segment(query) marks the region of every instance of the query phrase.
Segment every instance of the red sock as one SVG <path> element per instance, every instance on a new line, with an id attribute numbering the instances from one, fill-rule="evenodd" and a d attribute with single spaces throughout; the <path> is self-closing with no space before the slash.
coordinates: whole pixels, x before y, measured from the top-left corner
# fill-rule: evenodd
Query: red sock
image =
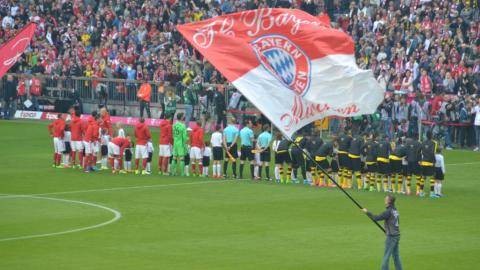
<path id="1" fill-rule="evenodd" d="M 143 170 L 147 169 L 146 168 L 147 163 L 147 159 L 143 159 L 142 166 L 143 166 Z"/>
<path id="2" fill-rule="evenodd" d="M 137 159 L 135 160 L 136 170 L 139 170 L 139 159 Z"/>
<path id="3" fill-rule="evenodd" d="M 122 170 L 123 170 L 123 158 L 121 157 L 118 158 L 119 169 Z"/>
<path id="4" fill-rule="evenodd" d="M 196 174 L 196 165 L 193 161 L 192 166 L 192 173 L 195 174 Z"/>
<path id="5" fill-rule="evenodd" d="M 76 163 L 76 151 L 71 151 L 70 156 L 72 166 L 73 165 L 77 164 Z"/>
<path id="6" fill-rule="evenodd" d="M 92 155 L 92 159 L 91 162 L 93 163 L 92 166 L 96 166 L 97 162 L 97 155 L 95 154 L 96 155 Z"/>
<path id="7" fill-rule="evenodd" d="M 199 174 L 203 174 L 203 166 L 200 162 L 199 167 Z"/>
<path id="8" fill-rule="evenodd" d="M 94 156 L 95 155 L 91 154 L 88 156 L 88 160 L 87 164 L 92 167 L 96 165 Z"/>
<path id="9" fill-rule="evenodd" d="M 61 154 L 57 154 L 57 160 L 56 163 L 58 167 L 61 163 L 61 156 L 62 158 Z"/>
<path id="10" fill-rule="evenodd" d="M 158 166 L 159 171 L 162 172 L 163 172 L 163 157 L 159 157 Z"/>
<path id="11" fill-rule="evenodd" d="M 53 164 L 56 165 L 57 158 L 57 154 L 56 151 L 53 155 Z"/>
<path id="12" fill-rule="evenodd" d="M 112 157 L 113 158 L 109 158 L 112 170 L 115 170 L 114 164 L 114 160 L 116 160 Z"/>
<path id="13" fill-rule="evenodd" d="M 83 167 L 84 165 L 84 158 L 83 151 L 79 151 L 79 165 Z"/>
<path id="14" fill-rule="evenodd" d="M 85 155 L 83 160 L 83 164 L 84 170 L 88 170 L 87 169 L 89 165 L 89 155 Z"/>
<path id="15" fill-rule="evenodd" d="M 168 166 L 169 158 L 167 157 L 166 156 L 163 160 L 163 170 L 166 174 L 168 171 Z"/>

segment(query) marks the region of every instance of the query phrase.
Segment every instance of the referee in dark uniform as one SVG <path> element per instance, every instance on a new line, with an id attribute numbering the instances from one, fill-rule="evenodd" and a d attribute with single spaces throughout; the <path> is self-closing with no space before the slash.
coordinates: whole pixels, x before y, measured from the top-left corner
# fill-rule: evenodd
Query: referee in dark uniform
<path id="1" fill-rule="evenodd" d="M 241 179 L 243 179 L 244 163 L 248 160 L 250 164 L 250 169 L 251 179 L 254 180 L 254 167 L 255 163 L 254 154 L 252 153 L 254 141 L 254 134 L 252 129 L 252 125 L 253 125 L 251 120 L 247 120 L 244 123 L 244 127 L 240 131 L 241 150 L 240 163 L 240 170 L 239 174 Z"/>

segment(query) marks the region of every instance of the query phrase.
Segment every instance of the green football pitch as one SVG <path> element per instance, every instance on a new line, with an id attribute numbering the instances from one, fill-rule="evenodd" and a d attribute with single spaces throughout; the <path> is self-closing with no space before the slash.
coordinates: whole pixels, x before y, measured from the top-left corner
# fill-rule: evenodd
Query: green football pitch
<path id="1" fill-rule="evenodd" d="M 312 188 L 301 185 L 280 185 L 272 183 L 232 180 L 216 180 L 188 177 L 160 177 L 156 173 L 150 176 L 114 175 L 107 171 L 86 174 L 78 170 L 51 168 L 52 144 L 44 122 L 0 121 L 0 269 L 231 269 L 379 269 L 383 248 L 384 234 L 337 189 Z M 435 199 L 398 196 L 397 205 L 401 214 L 401 255 L 405 269 L 478 269 L 480 262 L 480 175 L 480 154 L 466 151 L 447 151 L 445 155 L 447 170 L 443 199 Z M 383 211 L 383 193 L 348 191 L 364 206 L 375 212 Z M 156 143 L 159 132 L 153 131 Z"/>

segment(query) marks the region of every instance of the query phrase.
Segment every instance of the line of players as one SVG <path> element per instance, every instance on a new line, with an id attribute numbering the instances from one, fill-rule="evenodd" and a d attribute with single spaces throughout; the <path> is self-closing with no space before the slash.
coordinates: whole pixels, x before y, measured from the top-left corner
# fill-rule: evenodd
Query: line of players
<path id="1" fill-rule="evenodd" d="M 412 193 L 412 181 L 414 176 L 416 181 L 415 192 L 417 196 L 423 197 L 426 182 L 430 184 L 430 197 L 437 198 L 442 196 L 442 182 L 444 178 L 445 170 L 444 159 L 437 142 L 432 139 L 432 134 L 429 130 L 426 134 L 426 140 L 420 142 L 414 138 L 398 138 L 396 142 L 390 142 L 386 136 L 379 137 L 374 133 L 352 136 L 349 130 L 345 130 L 341 135 L 335 137 L 329 142 L 324 143 L 318 134 L 313 136 L 298 135 L 295 139 L 295 145 L 290 145 L 288 140 L 281 140 L 276 151 L 276 162 L 281 171 L 286 162 L 287 167 L 292 166 L 294 171 L 292 177 L 296 179 L 296 169 L 301 167 L 305 185 L 309 184 L 317 186 L 334 186 L 328 177 L 311 161 L 305 158 L 305 152 L 315 159 L 319 166 L 333 175 L 334 180 L 344 188 L 352 188 L 356 182 L 355 187 L 359 190 L 380 191 L 397 193 L 409 195 Z M 288 180 L 291 174 L 287 172 L 284 176 Z"/>
<path id="2" fill-rule="evenodd" d="M 252 178 L 260 179 L 262 171 L 259 166 L 264 166 L 267 180 L 269 176 L 269 172 L 271 136 L 268 125 L 263 127 L 263 132 L 258 136 L 258 140 L 254 140 L 254 134 L 252 129 L 252 122 L 248 121 L 242 131 L 238 129 L 234 118 L 222 133 L 219 126 L 212 135 L 210 142 L 205 142 L 204 131 L 199 122 L 192 130 L 185 126 L 183 113 L 177 113 L 177 120 L 175 124 L 168 120 L 160 122 L 159 151 L 158 169 L 160 175 L 174 175 L 189 176 L 191 171 L 196 176 L 209 176 L 210 159 L 213 158 L 213 178 L 227 178 L 226 173 L 222 174 L 221 164 L 223 161 L 223 172 L 227 172 L 228 164 L 232 166 L 233 178 L 237 178 L 236 160 L 240 155 L 240 178 L 243 178 L 244 160 L 250 161 Z M 79 119 L 73 107 L 69 111 L 71 119 L 67 122 L 63 114 L 59 114 L 56 120 L 49 125 L 48 129 L 53 139 L 54 148 L 53 167 L 58 168 L 82 168 L 86 173 L 111 168 L 113 173 L 125 173 L 132 172 L 146 175 L 151 174 L 151 165 L 154 149 L 149 128 L 142 118 L 134 129 L 135 144 L 130 136 L 126 135 L 121 125 L 117 124 L 116 136 L 112 137 L 113 131 L 112 124 L 107 109 L 101 109 L 98 115 L 95 110 L 86 120 Z M 239 156 L 237 144 L 241 140 L 242 152 Z M 101 155 L 101 168 L 97 169 L 97 158 Z M 132 171 L 132 160 L 135 156 L 135 167 Z"/>
<path id="3" fill-rule="evenodd" d="M 416 196 L 424 196 L 424 187 L 426 182 L 430 182 L 430 197 L 440 197 L 445 168 L 438 144 L 432 138 L 431 132 L 426 132 L 427 139 L 421 143 L 413 138 L 399 138 L 396 143 L 391 142 L 384 136 L 378 139 L 376 133 L 352 136 L 348 129 L 325 144 L 318 134 L 311 136 L 301 134 L 297 135 L 293 143 L 279 135 L 273 141 L 269 125 L 263 125 L 261 134 L 255 139 L 251 121 L 243 122 L 243 128 L 239 130 L 235 119 L 231 118 L 229 125 L 222 131 L 218 126 L 212 135 L 209 143 L 204 140 L 204 131 L 199 124 L 192 129 L 186 128 L 183 114 L 178 112 L 176 124 L 172 125 L 171 121 L 162 121 L 160 125 L 158 170 L 161 175 L 187 175 L 192 171 L 193 175 L 207 176 L 212 157 L 213 178 L 227 178 L 228 165 L 231 164 L 231 177 L 243 179 L 244 165 L 249 161 L 251 179 L 261 179 L 263 168 L 265 172 L 265 179 L 270 181 L 271 150 L 275 158 L 275 178 L 278 183 L 298 183 L 297 173 L 300 169 L 305 184 L 334 187 L 333 183 L 311 160 L 306 158 L 307 153 L 344 188 L 352 188 L 355 179 L 356 188 L 373 191 L 397 192 L 410 195 L 413 175 L 416 179 Z M 117 127 L 117 136 L 112 138 L 113 130 L 108 112 L 103 108 L 98 116 L 94 111 L 87 121 L 82 121 L 71 108 L 69 126 L 61 116 L 48 127 L 55 142 L 54 167 L 61 167 L 61 158 L 63 153 L 65 166 L 82 167 L 87 172 L 96 170 L 96 161 L 99 151 L 102 157 L 102 169 L 106 169 L 108 159 L 113 173 L 126 173 L 132 171 L 131 163 L 133 143 L 120 126 Z M 150 174 L 154 149 L 149 129 L 142 119 L 135 127 L 134 136 L 136 140 L 135 151 L 135 174 Z M 237 159 L 240 159 L 239 177 L 237 175 Z M 76 165 L 76 153 L 80 161 Z"/>

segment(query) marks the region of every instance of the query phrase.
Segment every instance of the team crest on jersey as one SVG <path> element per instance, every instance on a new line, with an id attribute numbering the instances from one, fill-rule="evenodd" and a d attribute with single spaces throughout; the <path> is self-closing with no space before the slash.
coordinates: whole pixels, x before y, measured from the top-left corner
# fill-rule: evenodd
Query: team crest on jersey
<path id="1" fill-rule="evenodd" d="M 299 95 L 305 95 L 309 89 L 310 83 L 310 76 L 311 70 L 309 58 L 301 48 L 284 36 L 278 35 L 265 35 L 251 42 L 252 48 L 263 67 L 265 68 L 277 79 L 285 86 Z"/>

